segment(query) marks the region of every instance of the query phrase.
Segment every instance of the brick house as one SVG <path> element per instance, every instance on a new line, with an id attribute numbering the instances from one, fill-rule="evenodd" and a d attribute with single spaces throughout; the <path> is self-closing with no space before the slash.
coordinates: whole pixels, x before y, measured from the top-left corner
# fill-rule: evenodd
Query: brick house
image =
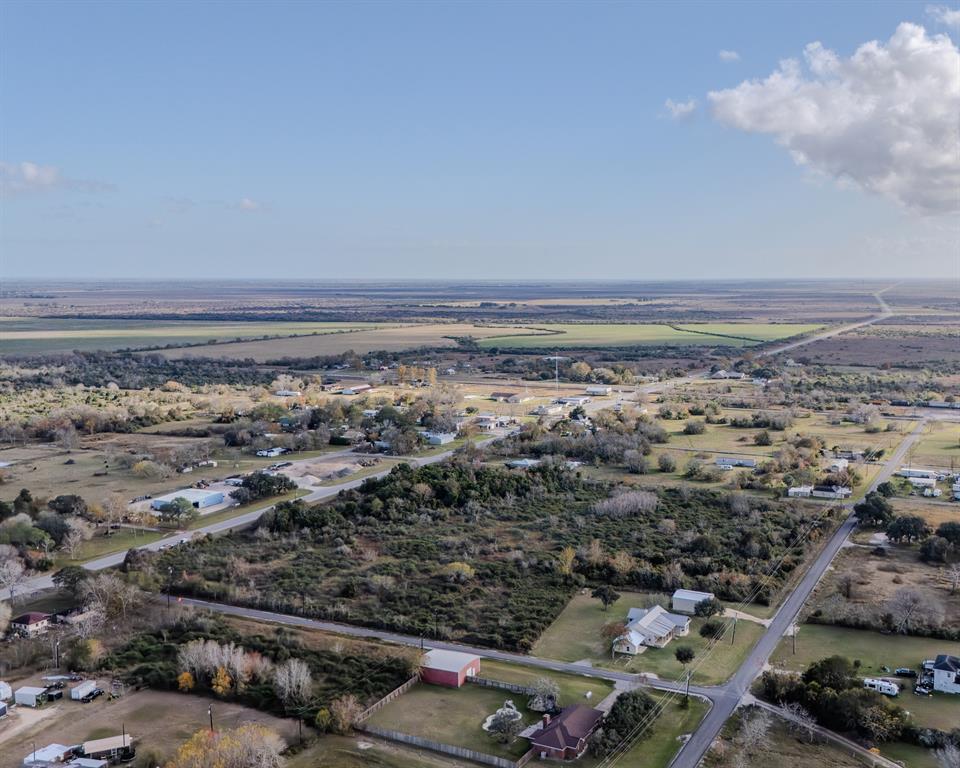
<path id="1" fill-rule="evenodd" d="M 599 710 L 578 704 L 566 708 L 557 716 L 544 715 L 541 723 L 526 730 L 521 734 L 529 740 L 541 759 L 572 760 L 578 758 L 586 751 L 590 737 L 602 721 L 603 713 Z"/>

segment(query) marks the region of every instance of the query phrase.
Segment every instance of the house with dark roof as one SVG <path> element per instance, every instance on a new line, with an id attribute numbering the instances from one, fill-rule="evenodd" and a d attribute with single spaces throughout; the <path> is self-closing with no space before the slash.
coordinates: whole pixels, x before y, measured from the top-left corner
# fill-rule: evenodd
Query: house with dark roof
<path id="1" fill-rule="evenodd" d="M 935 691 L 954 694 L 960 694 L 960 658 L 945 654 L 941 654 L 936 657 L 933 667 L 933 687 Z"/>
<path id="2" fill-rule="evenodd" d="M 51 615 L 46 613 L 36 612 L 28 612 L 13 619 L 10 623 L 10 631 L 29 637 L 32 637 L 47 630 L 51 622 Z"/>
<path id="3" fill-rule="evenodd" d="M 586 751 L 590 737 L 602 721 L 603 713 L 599 710 L 578 704 L 566 708 L 555 718 L 546 713 L 540 722 L 524 730 L 521 735 L 529 740 L 541 759 L 573 760 L 579 757 Z"/>

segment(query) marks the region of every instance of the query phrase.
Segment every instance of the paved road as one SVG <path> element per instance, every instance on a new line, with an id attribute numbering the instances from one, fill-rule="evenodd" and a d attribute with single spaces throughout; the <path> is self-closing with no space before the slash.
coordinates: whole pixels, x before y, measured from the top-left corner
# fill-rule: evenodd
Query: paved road
<path id="1" fill-rule="evenodd" d="M 476 655 L 484 658 L 559 672 L 575 674 L 607 680 L 642 684 L 661 690 L 677 691 L 685 689 L 681 685 L 672 681 L 643 677 L 636 674 L 594 667 L 583 664 L 565 662 L 487 648 L 422 638 L 388 631 L 309 618 L 183 597 L 178 599 L 178 603 L 227 615 L 368 639 L 382 641 L 404 646 L 457 651 Z M 712 687 L 691 685 L 690 693 L 712 700 L 720 690 Z"/>
<path id="2" fill-rule="evenodd" d="M 772 619 L 769 626 L 736 673 L 722 688 L 722 693 L 714 699 L 715 704 L 697 730 L 683 746 L 672 764 L 672 768 L 695 768 L 720 732 L 724 724 L 738 706 L 754 680 L 761 672 L 783 636 L 794 622 L 800 610 L 855 526 L 852 505 L 848 504 L 849 515 L 835 532 L 797 585 L 784 601 Z M 878 474 L 870 488 L 874 490 L 900 467 L 909 448 L 922 434 L 926 422 L 921 421 L 901 443 Z"/>
<path id="3" fill-rule="evenodd" d="M 145 545 L 141 548 L 154 551 L 179 544 L 183 539 L 209 534 L 217 534 L 252 525 L 267 511 L 273 508 L 273 504 L 268 504 L 237 516 L 188 531 L 180 531 Z M 316 502 L 336 496 L 340 491 L 359 487 L 366 479 L 383 477 L 390 472 L 392 466 L 379 472 L 352 480 L 346 479 L 342 483 L 325 487 L 312 487 L 309 494 L 301 498 L 307 502 Z M 20 597 L 40 591 L 53 588 L 52 574 L 44 574 L 27 579 L 9 592 L 9 598 Z M 126 555 L 126 550 L 106 555 L 80 564 L 86 569 L 96 571 L 118 566 L 122 563 Z M 449 450 L 425 458 L 405 457 L 401 459 L 416 466 L 423 466 L 441 461 L 450 457 L 454 451 Z M 478 445 L 491 441 L 505 435 L 507 431 L 501 431 L 478 441 Z M 323 457 L 338 455 L 335 452 Z M 300 461 L 312 461 L 316 459 L 305 459 Z"/>

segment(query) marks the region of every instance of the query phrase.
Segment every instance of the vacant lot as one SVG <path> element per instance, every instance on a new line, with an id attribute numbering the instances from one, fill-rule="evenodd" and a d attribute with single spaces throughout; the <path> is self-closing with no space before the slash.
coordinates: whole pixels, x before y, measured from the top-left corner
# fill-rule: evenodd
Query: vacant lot
<path id="1" fill-rule="evenodd" d="M 930 365 L 943 364 L 952 365 L 960 361 L 960 345 L 957 333 L 945 333 L 937 335 L 926 333 L 909 336 L 888 337 L 851 333 L 814 342 L 792 353 L 801 362 L 828 365 L 854 365 L 872 367 L 886 364 L 901 367 L 911 367 L 926 364 Z"/>
<path id="2" fill-rule="evenodd" d="M 649 648 L 643 653 L 635 657 L 621 656 L 611 661 L 608 643 L 601 636 L 602 626 L 609 621 L 623 621 L 629 608 L 650 605 L 655 601 L 668 601 L 668 596 L 637 593 L 623 593 L 622 598 L 607 611 L 603 611 L 600 601 L 583 594 L 576 594 L 557 619 L 543 634 L 533 650 L 535 656 L 566 661 L 588 660 L 596 665 L 639 673 L 647 673 L 668 679 L 677 679 L 685 672 L 675 657 L 675 649 L 682 645 L 693 649 L 697 657 L 691 666 L 694 670 L 693 681 L 712 685 L 727 679 L 736 669 L 763 631 L 761 625 L 745 620 L 738 621 L 735 638 L 730 631 L 705 658 L 708 641 L 698 634 L 704 619 L 692 619 L 689 636 L 675 639 L 664 649 Z"/>
<path id="3" fill-rule="evenodd" d="M 140 751 L 153 750 L 169 755 L 196 731 L 208 726 L 208 706 L 212 702 L 202 697 L 155 691 L 145 690 L 125 695 L 117 701 L 108 701 L 103 697 L 88 704 L 64 700 L 54 706 L 55 712 L 33 727 L 18 734 L 5 744 L 0 730 L 0 768 L 14 768 L 21 765 L 34 740 L 40 745 L 52 742 L 71 744 L 112 735 L 119 735 L 121 723 L 136 739 Z M 236 704 L 214 701 L 213 708 L 216 728 L 232 728 L 248 722 L 259 722 L 279 733 L 291 744 L 297 734 L 295 721 L 280 719 Z"/>
<path id="4" fill-rule="evenodd" d="M 938 654 L 960 655 L 960 643 L 928 638 L 914 637 L 819 625 L 803 624 L 797 637 L 797 654 L 792 653 L 792 638 L 784 638 L 771 657 L 771 664 L 776 668 L 800 672 L 814 661 L 834 655 L 860 661 L 859 674 L 864 677 L 873 676 L 895 679 L 890 673 L 883 672 L 883 667 L 894 669 L 901 666 L 918 669 L 923 660 L 935 658 Z M 932 697 L 919 697 L 912 694 L 912 687 L 907 679 L 905 690 L 896 702 L 912 714 L 920 725 L 950 730 L 960 721 L 960 697 L 940 693 Z"/>
<path id="5" fill-rule="evenodd" d="M 225 341 L 275 336 L 340 333 L 380 327 L 372 323 L 313 322 L 194 322 L 137 320 L 34 318 L 0 318 L 0 355 L 31 355 L 75 351 L 133 349 L 147 347 L 161 347 L 172 344 L 202 344 L 215 341 Z"/>
<path id="6" fill-rule="evenodd" d="M 930 421 L 924 429 L 924 434 L 918 442 L 911 450 L 908 458 L 914 466 L 930 467 L 948 469 L 952 471 L 960 467 L 960 424 L 937 421 Z"/>
<path id="7" fill-rule="evenodd" d="M 721 323 L 676 326 L 655 324 L 548 324 L 537 327 L 553 335 L 545 338 L 529 335 L 515 335 L 508 338 L 493 336 L 481 341 L 481 347 L 528 348 L 575 347 L 608 347 L 641 345 L 660 346 L 750 346 L 761 342 L 786 338 L 815 330 L 822 326 L 809 324 Z"/>

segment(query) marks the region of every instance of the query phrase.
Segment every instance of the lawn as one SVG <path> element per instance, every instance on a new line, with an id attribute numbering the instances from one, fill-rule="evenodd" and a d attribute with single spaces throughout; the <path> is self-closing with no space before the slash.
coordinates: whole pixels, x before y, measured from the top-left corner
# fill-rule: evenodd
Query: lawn
<path id="1" fill-rule="evenodd" d="M 883 666 L 893 669 L 900 666 L 918 668 L 922 660 L 932 658 L 941 653 L 960 655 L 960 643 L 935 639 L 897 635 L 885 635 L 875 632 L 812 624 L 803 624 L 797 638 L 797 655 L 792 655 L 792 639 L 784 638 L 771 657 L 771 664 L 778 668 L 799 672 L 814 661 L 833 655 L 840 655 L 861 662 L 860 673 L 864 676 L 892 676 L 881 671 Z M 909 684 L 896 702 L 912 713 L 919 724 L 935 727 L 951 729 L 960 721 L 960 697 L 945 695 L 930 697 L 913 696 Z"/>
<path id="2" fill-rule="evenodd" d="M 498 347 L 503 348 L 608 347 L 641 345 L 662 346 L 723 346 L 742 347 L 810 332 L 823 326 L 810 324 L 723 323 L 693 324 L 673 327 L 665 324 L 550 324 L 538 325 L 536 329 L 549 332 L 550 336 L 528 335 L 494 336 L 480 340 L 480 346 L 486 348 Z"/>
<path id="3" fill-rule="evenodd" d="M 311 746 L 298 754 L 288 757 L 285 763 L 285 768 L 422 768 L 426 766 L 437 768 L 453 765 L 460 766 L 473 766 L 473 763 L 462 763 L 447 756 L 379 739 L 373 739 L 363 734 L 360 738 L 326 735 Z"/>
<path id="4" fill-rule="evenodd" d="M 896 514 L 900 515 L 907 514 L 915 514 L 923 517 L 931 528 L 936 529 L 941 523 L 954 521 L 960 523 L 960 504 L 930 500 L 926 500 L 922 497 L 912 497 L 908 498 L 896 498 L 891 501 Z"/>
<path id="5" fill-rule="evenodd" d="M 628 608 L 650 604 L 651 598 L 662 601 L 669 597 L 662 594 L 623 593 L 620 600 L 605 612 L 599 601 L 581 593 L 574 596 L 551 626 L 543 633 L 533 649 L 533 654 L 539 657 L 568 661 L 586 660 L 605 668 L 621 669 L 631 672 L 654 674 L 667 679 L 677 679 L 685 672 L 675 657 L 675 648 L 682 645 L 692 648 L 697 656 L 691 668 L 695 670 L 692 680 L 699 683 L 712 684 L 724 681 L 736 671 L 750 649 L 764 632 L 763 627 L 753 622 L 741 619 L 737 624 L 735 642 L 731 644 L 732 633 L 715 646 L 707 662 L 701 662 L 709 641 L 699 635 L 699 628 L 705 623 L 703 619 L 693 618 L 689 635 L 675 640 L 663 649 L 648 648 L 644 653 L 634 657 L 621 656 L 611 661 L 608 647 L 601 637 L 601 629 L 606 622 L 623 620 Z"/>
<path id="6" fill-rule="evenodd" d="M 525 666 L 484 659 L 481 663 L 481 677 L 522 685 L 530 685 L 538 679 L 545 677 L 554 681 L 559 685 L 561 693 L 561 705 L 565 706 L 577 703 L 590 703 L 595 705 L 613 691 L 613 683 L 598 678 L 561 673 Z M 585 698 L 588 691 L 591 695 L 589 699 Z"/>
<path id="7" fill-rule="evenodd" d="M 75 558 L 71 558 L 62 552 L 56 553 L 54 558 L 55 568 L 61 568 L 65 566 L 85 562 L 113 552 L 122 551 L 144 546 L 172 534 L 173 531 L 160 532 L 148 530 L 137 530 L 126 528 L 114 530 L 108 535 L 107 529 L 102 528 L 89 540 L 83 542 Z"/>
<path id="8" fill-rule="evenodd" d="M 640 741 L 616 762 L 622 768 L 667 768 L 681 745 L 678 740 L 681 736 L 692 733 L 705 715 L 708 709 L 708 704 L 692 696 L 687 707 L 682 707 L 679 699 L 668 702 L 654 724 L 648 737 Z M 595 765 L 598 761 L 588 759 L 582 761 L 585 766 Z"/>
<path id="9" fill-rule="evenodd" d="M 527 740 L 517 739 L 512 744 L 503 744 L 482 730 L 483 721 L 503 705 L 510 698 L 524 715 L 524 725 L 535 721 L 539 715 L 525 710 L 526 698 L 502 690 L 469 685 L 456 689 L 423 684 L 418 684 L 407 693 L 395 700 L 373 715 L 368 722 L 372 725 L 418 736 L 436 741 L 498 756 L 516 759 L 525 753 L 529 746 Z"/>
<path id="10" fill-rule="evenodd" d="M 908 458 L 914 466 L 942 468 L 953 470 L 960 466 L 960 424 L 935 421 L 928 423 L 921 438 L 908 454 Z"/>

